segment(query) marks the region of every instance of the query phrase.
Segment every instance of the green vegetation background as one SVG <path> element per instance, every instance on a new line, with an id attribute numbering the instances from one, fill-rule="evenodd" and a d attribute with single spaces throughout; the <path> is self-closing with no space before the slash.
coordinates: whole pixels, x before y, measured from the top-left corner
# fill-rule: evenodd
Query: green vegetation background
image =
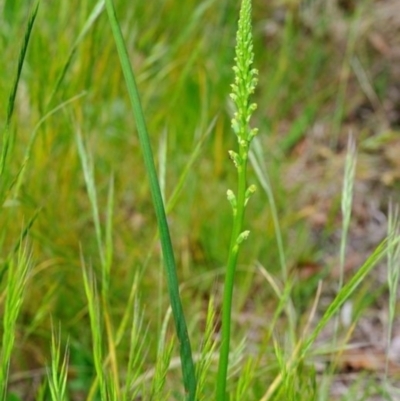
<path id="1" fill-rule="evenodd" d="M 60 2 L 41 2 L 23 68 L 10 129 L 13 139 L 6 170 L 4 200 L 0 217 L 0 262 L 5 263 L 15 247 L 26 224 L 36 217 L 28 233 L 33 263 L 16 332 L 16 345 L 11 364 L 10 383 L 16 392 L 37 391 L 29 374 L 23 379 L 18 379 L 21 372 L 44 377 L 43 368 L 49 359 L 52 324 L 61 325 L 62 344 L 69 340 L 72 399 L 79 399 L 91 385 L 94 370 L 86 298 L 82 278 L 82 259 L 100 275 L 100 262 L 91 210 L 78 151 L 76 135 L 81 135 L 93 163 L 101 223 L 106 225 L 110 178 L 114 181 L 113 252 L 110 288 L 110 311 L 114 325 L 118 325 L 128 304 L 132 286 L 137 283 L 146 336 L 145 366 L 149 371 L 154 364 L 162 321 L 169 306 L 156 235 L 156 224 L 132 115 L 106 12 L 101 13 L 80 37 L 96 2 L 71 0 Z M 198 350 L 202 341 L 208 300 L 215 293 L 217 313 L 231 227 L 231 210 L 225 194 L 236 178 L 228 154 L 237 141 L 230 129 L 231 105 L 229 98 L 239 4 L 233 1 L 158 0 L 142 2 L 116 1 L 117 11 L 137 78 L 166 201 L 177 192 L 168 214 L 179 271 L 183 301 L 194 349 Z M 319 2 L 257 1 L 253 5 L 255 61 L 261 79 L 254 99 L 258 105 L 254 123 L 259 129 L 265 164 L 276 201 L 288 267 L 294 268 L 304 261 L 317 261 L 321 252 L 313 242 L 307 222 L 299 216 L 295 200 L 299 190 L 284 182 L 282 170 L 297 154 L 292 152 L 316 121 L 325 121 L 332 144 L 337 143 L 345 114 L 353 105 L 346 100 L 346 74 L 352 75 L 349 59 L 356 54 L 368 69 L 375 57 L 363 36 L 352 35 L 352 28 L 367 15 L 368 0 L 353 7 L 337 6 L 335 12 L 350 34 L 338 45 L 332 36 L 335 22 L 328 9 Z M 252 198 L 246 217 L 251 236 L 242 249 L 235 293 L 233 347 L 237 348 L 245 336 L 255 335 L 257 344 L 265 344 L 271 333 L 267 326 L 277 305 L 270 287 L 254 266 L 256 261 L 267 268 L 271 275 L 279 277 L 280 269 L 275 230 L 267 197 L 260 189 Z M 29 4 L 5 1 L 0 14 L 0 121 L 6 121 L 7 103 L 29 12 Z M 307 280 L 294 280 L 294 302 L 300 314 L 310 308 L 317 282 L 324 274 L 323 269 Z M 261 397 L 269 374 L 277 369 L 276 364 L 259 371 L 254 393 Z M 378 97 L 385 93 L 387 81 L 384 69 L 374 88 Z M 118 356 L 122 362 L 128 357 L 129 339 L 118 347 Z M 172 369 L 170 388 L 174 391 L 179 369 Z M 250 171 L 249 183 L 258 183 L 254 172 Z M 261 352 L 273 352 L 267 345 Z M 355 88 L 358 97 L 362 88 Z"/>

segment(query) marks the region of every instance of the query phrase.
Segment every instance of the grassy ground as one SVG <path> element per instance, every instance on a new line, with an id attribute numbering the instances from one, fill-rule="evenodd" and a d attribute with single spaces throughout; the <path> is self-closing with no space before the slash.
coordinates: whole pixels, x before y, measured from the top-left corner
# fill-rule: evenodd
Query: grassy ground
<path id="1" fill-rule="evenodd" d="M 254 149 L 262 174 L 252 164 L 248 181 L 259 186 L 247 209 L 246 224 L 252 235 L 241 249 L 234 299 L 231 373 L 229 383 L 233 400 L 387 399 L 393 392 L 390 382 L 399 372 L 393 356 L 388 380 L 384 380 L 388 298 L 385 265 L 357 284 L 358 290 L 345 305 L 353 311 L 348 315 L 343 308 L 341 325 L 332 316 L 304 357 L 299 357 L 297 347 L 310 315 L 310 330 L 317 325 L 336 293 L 342 265 L 346 284 L 386 234 L 386 218 L 390 194 L 395 202 L 398 193 L 399 163 L 397 159 L 399 122 L 398 56 L 396 2 L 363 1 L 313 2 L 253 1 L 255 65 L 259 71 L 259 83 L 254 99 L 258 105 L 253 121 L 260 131 Z M 128 97 L 106 13 L 95 9 L 95 1 L 63 2 L 42 2 L 32 31 L 9 129 L 11 140 L 1 184 L 0 244 L 3 275 L 18 253 L 22 232 L 29 231 L 22 241 L 32 255 L 23 302 L 16 326 L 9 381 L 9 400 L 49 399 L 45 368 L 51 359 L 52 328 L 60 326 L 62 350 L 69 343 L 68 400 L 96 399 L 94 380 L 96 368 L 81 264 L 94 271 L 100 289 L 102 258 L 78 147 L 80 137 L 93 167 L 101 230 L 111 233 L 113 247 L 108 310 L 115 337 L 117 366 L 106 345 L 107 331 L 102 329 L 105 367 L 118 374 L 123 388 L 129 352 L 132 298 L 136 297 L 143 322 L 139 337 L 144 338 L 137 399 L 149 399 L 163 323 L 169 306 L 153 208 Z M 207 304 L 213 295 L 216 309 L 214 340 L 218 340 L 222 285 L 231 229 L 231 213 L 225 190 L 235 186 L 235 172 L 227 152 L 236 146 L 229 122 L 233 111 L 229 98 L 239 4 L 232 1 L 158 1 L 148 2 L 115 2 L 137 79 L 166 203 L 181 287 L 182 298 L 195 354 L 200 350 L 206 328 Z M 0 46 L 4 62 L 0 63 L 0 121 L 7 121 L 7 104 L 30 11 L 27 3 L 4 1 L 0 16 Z M 352 133 L 359 149 L 352 218 L 349 229 L 346 259 L 340 258 L 341 226 L 341 198 L 348 133 Z M 152 399 L 183 399 L 177 347 L 175 343 L 164 393 Z M 218 358 L 213 353 L 204 387 L 204 399 L 212 399 Z M 285 253 L 280 253 L 271 200 L 263 189 L 263 179 L 272 189 Z M 351 342 L 370 346 L 354 356 L 344 345 Z M 118 343 L 116 332 L 128 309 L 129 322 Z M 370 365 L 358 355 L 382 356 L 383 362 Z M 4 311 L 7 283 L 3 276 L 0 303 Z M 110 219 L 109 187 L 113 187 L 113 214 Z M 171 321 L 166 328 L 167 340 L 175 337 Z M 248 383 L 241 396 L 238 383 Z M 290 288 L 290 302 L 281 293 Z M 282 275 L 282 263 L 288 272 L 285 282 Z M 372 342 L 383 344 L 383 349 L 371 346 Z M 107 222 L 112 220 L 113 228 L 107 231 Z M 339 347 L 347 351 L 335 354 Z"/>

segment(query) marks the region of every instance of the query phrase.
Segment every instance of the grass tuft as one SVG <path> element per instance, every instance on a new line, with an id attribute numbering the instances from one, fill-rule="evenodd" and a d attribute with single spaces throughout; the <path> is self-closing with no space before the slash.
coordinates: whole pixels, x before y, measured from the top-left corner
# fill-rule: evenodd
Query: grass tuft
<path id="1" fill-rule="evenodd" d="M 59 327 L 58 332 L 52 331 L 51 354 L 51 366 L 48 370 L 47 374 L 51 397 L 52 401 L 63 401 L 67 400 L 67 392 L 68 370 L 68 358 L 69 354 L 68 349 L 68 343 L 63 356 L 61 354 L 61 327 Z"/>
<path id="2" fill-rule="evenodd" d="M 3 326 L 2 345 L 0 353 L 0 400 L 3 401 L 7 400 L 7 389 L 9 368 L 15 340 L 16 332 L 16 324 L 22 305 L 25 287 L 31 266 L 30 255 L 27 246 L 22 243 L 18 250 L 16 257 L 12 257 L 8 264 L 6 290 L 6 295 L 4 308 L 4 312 L 2 320 Z"/>

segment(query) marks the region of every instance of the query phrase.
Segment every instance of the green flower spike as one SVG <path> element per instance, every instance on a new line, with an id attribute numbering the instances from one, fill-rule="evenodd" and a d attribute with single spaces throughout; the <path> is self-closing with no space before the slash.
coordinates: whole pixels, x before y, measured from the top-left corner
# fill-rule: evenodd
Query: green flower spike
<path id="1" fill-rule="evenodd" d="M 239 249 L 244 240 L 248 238 L 250 232 L 247 230 L 243 231 L 244 209 L 251 195 L 256 189 L 255 185 L 247 186 L 246 173 L 249 149 L 251 141 L 257 133 L 257 129 L 250 128 L 249 124 L 252 114 L 256 108 L 256 104 L 249 102 L 250 95 L 254 93 L 257 82 L 257 70 L 252 68 L 254 55 L 253 50 L 251 27 L 251 0 L 243 0 L 241 8 L 237 34 L 235 65 L 233 69 L 235 75 L 234 82 L 231 86 L 232 92 L 230 96 L 236 108 L 231 124 L 238 141 L 238 151 L 229 151 L 229 155 L 233 161 L 238 173 L 238 187 L 236 197 L 231 189 L 226 193 L 233 210 L 233 225 L 227 264 L 223 298 L 221 344 L 216 393 L 216 401 L 223 401 L 228 400 L 229 396 L 226 391 L 226 384 L 228 372 L 228 366 L 231 326 L 231 315 L 234 279 Z"/>

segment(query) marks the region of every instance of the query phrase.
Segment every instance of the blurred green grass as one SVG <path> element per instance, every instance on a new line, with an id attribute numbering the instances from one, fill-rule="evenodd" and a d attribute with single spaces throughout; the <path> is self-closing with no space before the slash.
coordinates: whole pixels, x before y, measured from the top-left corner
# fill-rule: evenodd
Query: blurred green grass
<path id="1" fill-rule="evenodd" d="M 110 174 L 115 177 L 114 248 L 111 285 L 113 318 L 117 323 L 121 319 L 135 275 L 141 271 L 140 292 L 147 324 L 157 329 L 168 306 L 165 295 L 159 302 L 160 253 L 157 245 L 152 247 L 156 227 L 143 166 L 122 75 L 105 13 L 101 14 L 77 47 L 62 82 L 57 84 L 69 55 L 94 6 L 94 1 L 72 1 L 65 2 L 42 2 L 23 69 L 11 129 L 16 138 L 8 168 L 12 177 L 17 176 L 36 125 L 54 108 L 81 94 L 46 119 L 38 129 L 18 194 L 11 188 L 0 215 L 2 259 L 12 250 L 24 224 L 39 210 L 38 216 L 30 232 L 35 264 L 19 324 L 19 341 L 15 361 L 15 371 L 41 366 L 48 355 L 50 339 L 50 318 L 62 322 L 64 340 L 71 337 L 71 364 L 91 364 L 86 305 L 81 275 L 80 250 L 95 268 L 99 264 L 95 233 L 75 141 L 75 133 L 78 126 L 93 157 L 101 218 L 104 223 Z M 177 204 L 169 215 L 173 241 L 179 266 L 183 299 L 195 348 L 201 341 L 200 327 L 205 311 L 205 299 L 221 285 L 221 268 L 225 262 L 231 226 L 231 213 L 224 194 L 235 178 L 226 152 L 235 145 L 230 129 L 230 88 L 238 3 L 227 1 L 188 1 L 159 0 L 151 2 L 115 2 L 135 70 L 154 149 L 160 149 L 162 133 L 167 137 L 165 198 L 172 194 L 187 163 L 214 118 L 216 123 L 189 172 Z M 341 51 L 329 38 L 330 18 L 321 6 L 317 19 L 306 25 L 302 22 L 302 9 L 297 2 L 254 2 L 255 64 L 260 72 L 260 84 L 255 97 L 258 107 L 255 117 L 265 151 L 265 159 L 276 201 L 289 266 L 295 266 L 303 259 L 314 259 L 319 250 L 314 249 L 306 223 L 297 217 L 293 202 L 281 177 L 285 162 L 293 157 L 291 151 L 315 121 L 322 119 L 334 133 L 338 123 L 331 111 L 338 98 L 344 110 L 350 105 L 338 95 L 342 63 L 346 63 Z M 252 234 L 244 249 L 237 280 L 244 285 L 237 290 L 237 312 L 247 310 L 255 317 L 264 313 L 266 304 L 273 310 L 272 292 L 264 279 L 254 273 L 253 262 L 257 259 L 274 274 L 279 275 L 279 261 L 274 228 L 267 199 L 260 191 L 252 199 L 247 218 Z M 0 18 L 0 36 L 3 61 L 0 65 L 0 104 L 6 104 L 29 9 L 28 5 L 8 1 Z M 299 308 L 307 309 L 313 297 L 316 280 L 299 283 L 294 293 L 301 302 Z M 149 365 L 155 357 L 157 336 L 149 336 Z M 233 340 L 237 345 L 247 330 L 238 323 Z M 354 14 L 342 16 L 344 23 L 351 25 L 358 16 Z M 5 120 L 6 107 L 0 107 L 0 121 Z M 255 174 L 250 171 L 250 180 L 256 182 Z M 128 351 L 122 347 L 121 355 Z"/>

